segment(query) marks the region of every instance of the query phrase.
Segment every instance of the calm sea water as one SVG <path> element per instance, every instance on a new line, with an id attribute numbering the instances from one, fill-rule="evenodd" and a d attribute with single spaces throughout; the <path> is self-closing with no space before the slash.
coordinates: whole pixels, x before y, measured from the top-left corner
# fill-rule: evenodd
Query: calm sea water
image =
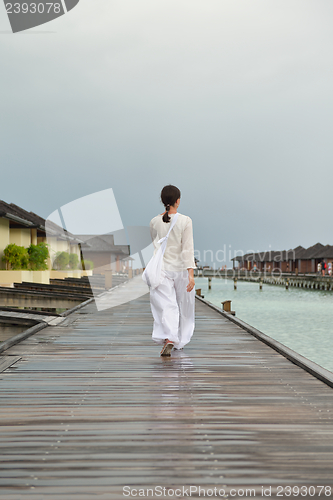
<path id="1" fill-rule="evenodd" d="M 284 287 L 263 284 L 263 290 L 259 291 L 259 283 L 237 281 L 237 292 L 233 288 L 233 280 L 212 279 L 212 290 L 208 291 L 208 278 L 196 278 L 196 288 L 201 288 L 205 299 L 220 307 L 223 300 L 232 300 L 232 310 L 236 311 L 236 317 L 242 320 L 321 366 L 333 372 L 333 292 L 300 289 L 291 287 L 288 291 Z"/>

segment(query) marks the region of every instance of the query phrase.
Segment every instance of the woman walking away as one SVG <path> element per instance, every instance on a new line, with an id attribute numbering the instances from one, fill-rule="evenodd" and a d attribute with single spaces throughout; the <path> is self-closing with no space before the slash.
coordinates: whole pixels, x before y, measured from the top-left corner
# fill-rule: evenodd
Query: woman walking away
<path id="1" fill-rule="evenodd" d="M 152 338 L 155 342 L 162 344 L 161 356 L 170 356 L 173 348 L 180 350 L 189 343 L 193 334 L 195 321 L 194 316 L 195 291 L 194 272 L 195 265 L 193 239 L 192 220 L 188 217 L 177 212 L 180 202 L 181 192 L 176 186 L 168 185 L 161 190 L 161 200 L 165 207 L 165 212 L 153 218 L 150 223 L 150 229 L 155 251 L 155 255 L 161 243 L 161 239 L 167 236 L 165 250 L 163 258 L 160 284 L 154 288 L 150 288 L 150 301 L 154 322 Z"/>

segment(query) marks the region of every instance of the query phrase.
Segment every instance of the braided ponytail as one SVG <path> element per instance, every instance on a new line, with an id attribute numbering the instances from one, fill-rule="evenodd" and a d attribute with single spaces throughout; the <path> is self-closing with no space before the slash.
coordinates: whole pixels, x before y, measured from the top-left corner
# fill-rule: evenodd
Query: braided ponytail
<path id="1" fill-rule="evenodd" d="M 165 208 L 166 208 L 166 211 L 162 218 L 164 222 L 169 223 L 171 219 L 169 215 L 170 205 L 171 204 L 167 204 Z"/>
<path id="2" fill-rule="evenodd" d="M 161 192 L 161 200 L 165 207 L 166 211 L 163 216 L 162 219 L 165 223 L 169 223 L 171 219 L 169 215 L 170 208 L 175 205 L 176 201 L 180 198 L 181 194 L 179 189 L 176 187 L 172 185 L 168 185 L 163 188 Z"/>

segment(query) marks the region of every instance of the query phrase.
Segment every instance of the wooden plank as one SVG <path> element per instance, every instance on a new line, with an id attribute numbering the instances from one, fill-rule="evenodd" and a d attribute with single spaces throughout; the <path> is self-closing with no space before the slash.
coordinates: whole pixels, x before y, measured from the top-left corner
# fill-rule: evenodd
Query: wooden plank
<path id="1" fill-rule="evenodd" d="M 4 371 L 15 363 L 22 358 L 19 356 L 0 356 L 0 373 Z"/>
<path id="2" fill-rule="evenodd" d="M 203 303 L 196 302 L 196 330 L 191 343 L 184 349 L 165 359 L 159 356 L 159 347 L 151 342 L 152 320 L 149 303 L 149 295 L 145 295 L 128 303 L 98 312 L 93 302 L 71 315 L 71 323 L 48 327 L 9 349 L 11 356 L 23 356 L 21 360 L 2 374 L 0 382 L 0 492 L 8 500 L 19 498 L 90 499 L 97 496 L 113 500 L 123 498 L 123 486 L 151 488 L 159 485 L 172 488 L 188 485 L 205 488 L 254 487 L 257 496 L 261 496 L 261 486 L 272 487 L 272 498 L 276 498 L 278 485 L 331 485 L 333 454 L 333 390 Z"/>

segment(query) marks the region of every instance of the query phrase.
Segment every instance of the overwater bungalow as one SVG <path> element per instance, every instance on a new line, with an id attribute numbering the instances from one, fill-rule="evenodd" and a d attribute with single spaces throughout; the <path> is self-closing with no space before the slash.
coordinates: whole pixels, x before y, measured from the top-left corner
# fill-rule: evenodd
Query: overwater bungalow
<path id="1" fill-rule="evenodd" d="M 242 256 L 237 256 L 232 259 L 234 269 L 254 270 L 270 272 L 274 271 L 298 273 L 316 273 L 318 265 L 323 260 L 333 267 L 333 246 L 318 243 L 306 249 L 301 246 L 288 250 L 275 251 L 271 250 L 262 252 L 258 252 L 248 253 Z"/>

